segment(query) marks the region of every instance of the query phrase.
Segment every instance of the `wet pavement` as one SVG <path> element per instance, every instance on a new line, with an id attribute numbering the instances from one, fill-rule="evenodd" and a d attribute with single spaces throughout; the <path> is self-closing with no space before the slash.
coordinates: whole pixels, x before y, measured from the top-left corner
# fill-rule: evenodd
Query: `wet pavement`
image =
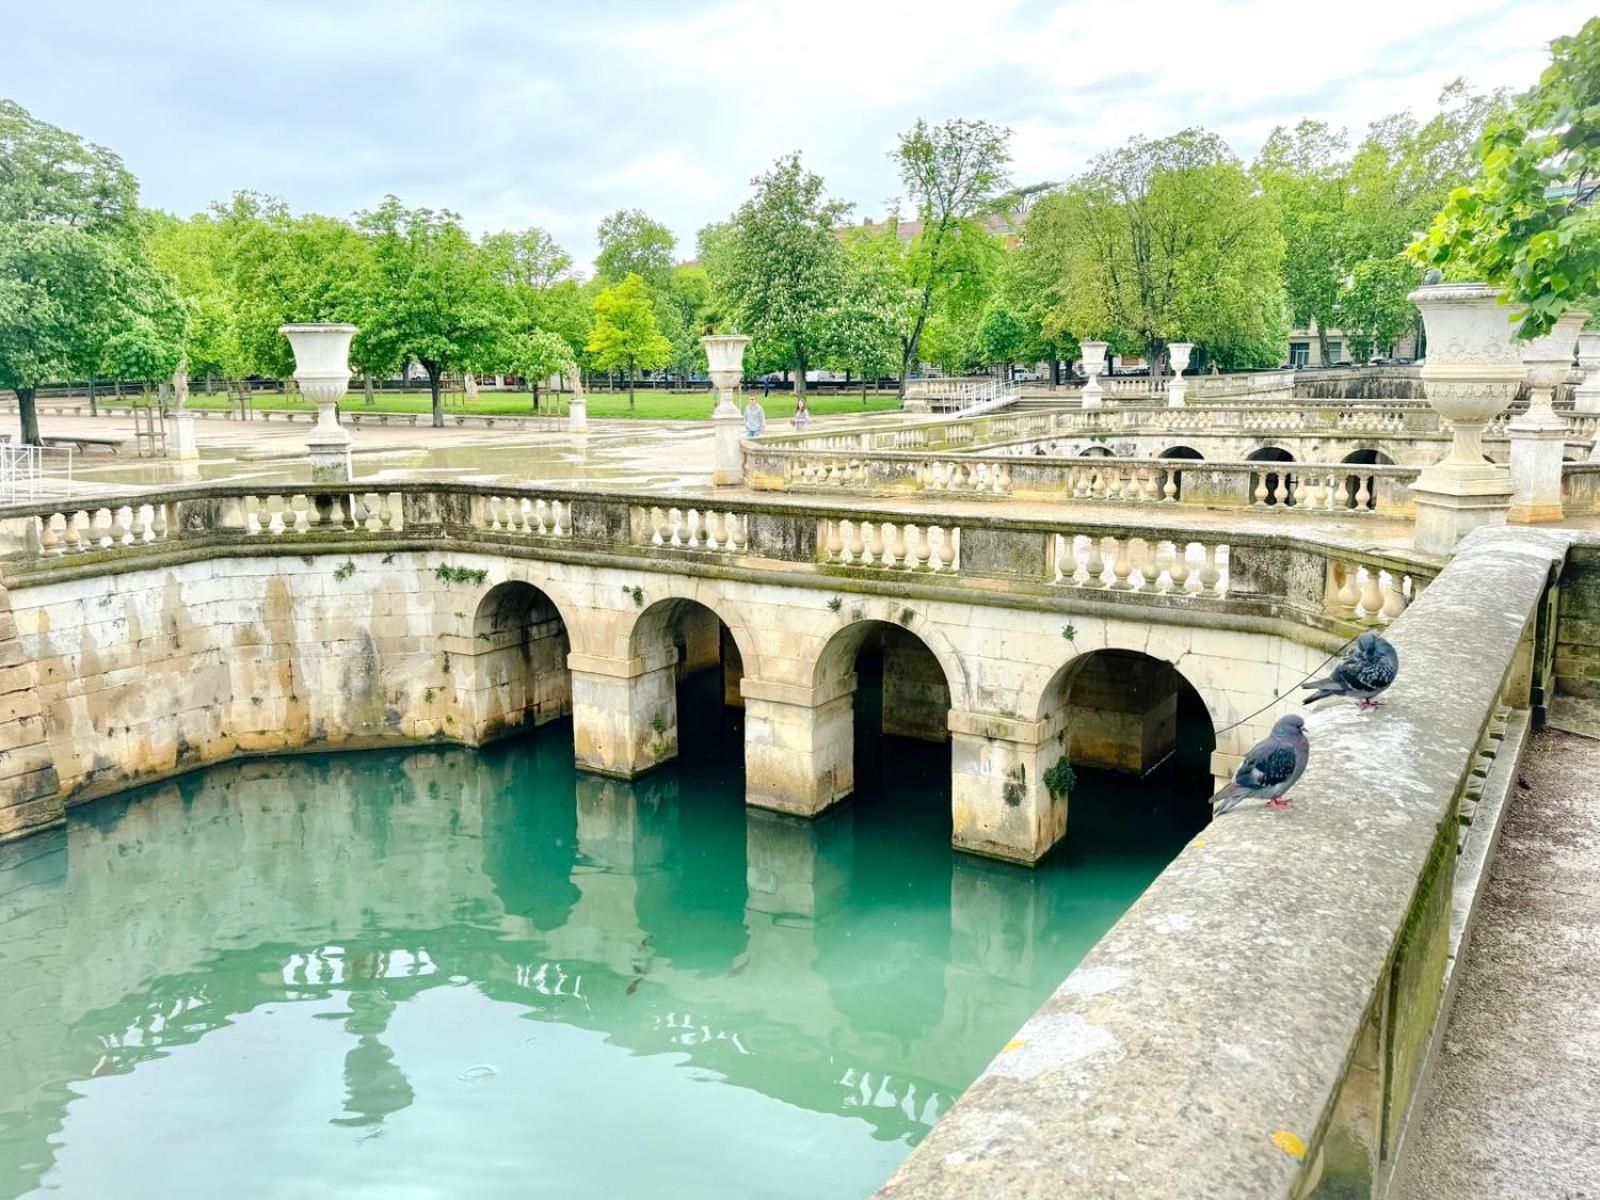
<path id="1" fill-rule="evenodd" d="M 1479 918 L 1461 968 L 1464 972 L 1439 1055 L 1390 1195 L 1405 1200 L 1591 1200 L 1600 1197 L 1600 902 L 1600 811 L 1594 782 L 1600 778 L 1600 740 L 1547 729 L 1535 737 L 1512 795 L 1499 848 L 1493 860 Z"/>

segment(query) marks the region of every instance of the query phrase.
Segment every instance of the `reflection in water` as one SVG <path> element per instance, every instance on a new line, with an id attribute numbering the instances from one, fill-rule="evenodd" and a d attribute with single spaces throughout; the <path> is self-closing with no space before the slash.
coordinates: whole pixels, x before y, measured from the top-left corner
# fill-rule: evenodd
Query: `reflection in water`
<path id="1" fill-rule="evenodd" d="M 8 1020 L 0 1031 L 0 1194 L 156 1196 L 389 1194 L 462 1195 L 850 1196 L 868 1194 L 1204 818 L 1148 788 L 1119 791 L 1089 778 L 1074 798 L 1070 844 L 1035 872 L 984 862 L 949 851 L 948 757 L 917 743 L 863 749 L 863 795 L 814 823 L 743 809 L 737 712 L 685 705 L 683 763 L 632 785 L 574 774 L 565 723 L 479 753 L 443 750 L 291 758 L 228 765 L 74 811 L 67 831 L 0 849 L 0 977 L 6 981 Z"/>

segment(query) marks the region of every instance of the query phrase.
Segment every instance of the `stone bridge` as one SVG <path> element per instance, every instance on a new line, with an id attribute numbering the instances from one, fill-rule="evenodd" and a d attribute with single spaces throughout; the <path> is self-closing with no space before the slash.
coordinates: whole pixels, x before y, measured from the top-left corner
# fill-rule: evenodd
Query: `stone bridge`
<path id="1" fill-rule="evenodd" d="M 632 779 L 676 757 L 678 675 L 722 661 L 731 702 L 744 705 L 748 803 L 810 817 L 852 793 L 856 665 L 865 647 L 882 660 L 885 729 L 951 744 L 954 841 L 961 849 L 1032 864 L 1064 836 L 1069 802 L 1043 782 L 1060 757 L 1131 771 L 1147 770 L 1174 749 L 1176 704 L 1193 693 L 1215 732 L 1214 773 L 1222 777 L 1271 723 L 1273 705 L 1359 628 L 1393 621 L 1436 574 L 1439 560 L 1326 535 L 1222 534 L 1210 529 L 919 512 L 916 520 L 874 508 L 407 483 L 364 496 L 321 486 L 276 494 L 222 486 L 152 494 L 82 510 L 10 509 L 5 632 L 13 689 L 3 829 L 12 835 L 60 821 L 63 805 L 235 755 L 439 740 L 470 744 L 571 713 L 577 765 L 594 773 Z"/>

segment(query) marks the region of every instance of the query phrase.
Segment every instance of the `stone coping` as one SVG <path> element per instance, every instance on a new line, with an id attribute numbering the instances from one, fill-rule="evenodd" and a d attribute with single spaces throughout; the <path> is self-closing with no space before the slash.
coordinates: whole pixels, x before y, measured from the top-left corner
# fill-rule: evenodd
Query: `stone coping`
<path id="1" fill-rule="evenodd" d="M 1390 629 L 1404 666 L 1382 709 L 1368 714 L 1344 704 L 1310 715 L 1311 762 L 1288 811 L 1249 806 L 1217 821 L 1189 844 L 997 1057 L 878 1194 L 883 1199 L 1082 1197 L 1296 1197 L 1314 1187 L 1322 1146 L 1364 1025 L 1382 994 L 1441 836 L 1453 855 L 1455 806 L 1551 574 L 1574 539 L 1562 531 L 1481 530 L 1464 541 L 1450 565 Z"/>

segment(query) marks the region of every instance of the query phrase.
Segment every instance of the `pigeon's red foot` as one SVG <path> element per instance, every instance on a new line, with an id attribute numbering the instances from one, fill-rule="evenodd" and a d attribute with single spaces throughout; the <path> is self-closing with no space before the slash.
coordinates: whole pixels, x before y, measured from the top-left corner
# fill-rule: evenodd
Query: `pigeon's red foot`
<path id="1" fill-rule="evenodd" d="M 1381 706 L 1381 702 L 1371 699 L 1363 699 L 1358 702 L 1358 711 L 1365 711 L 1375 709 Z"/>
<path id="2" fill-rule="evenodd" d="M 1290 808 L 1290 801 L 1286 798 L 1279 797 L 1268 801 L 1267 807 L 1279 810 Z"/>

